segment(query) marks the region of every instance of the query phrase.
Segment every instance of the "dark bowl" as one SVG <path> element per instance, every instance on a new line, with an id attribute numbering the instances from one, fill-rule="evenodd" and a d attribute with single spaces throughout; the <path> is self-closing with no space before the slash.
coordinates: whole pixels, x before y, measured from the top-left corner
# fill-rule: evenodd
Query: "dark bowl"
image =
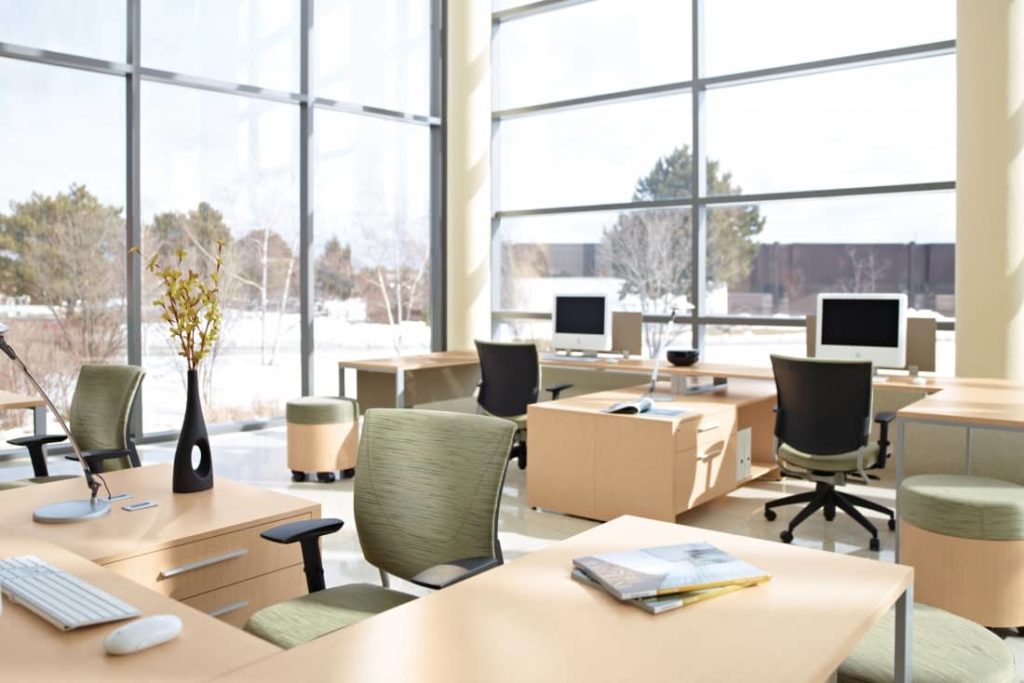
<path id="1" fill-rule="evenodd" d="M 667 359 L 672 365 L 679 366 L 690 366 L 696 363 L 699 359 L 699 350 L 693 349 L 669 349 L 666 353 Z"/>

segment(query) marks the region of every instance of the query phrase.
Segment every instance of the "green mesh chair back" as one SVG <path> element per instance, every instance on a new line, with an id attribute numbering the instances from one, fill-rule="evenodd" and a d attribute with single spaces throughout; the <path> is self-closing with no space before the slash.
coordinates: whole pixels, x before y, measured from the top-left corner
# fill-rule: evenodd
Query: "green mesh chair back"
<path id="1" fill-rule="evenodd" d="M 420 410 L 368 409 L 363 422 L 354 495 L 355 523 L 365 559 L 383 571 L 407 580 L 429 567 L 469 557 L 491 557 L 502 560 L 497 538 L 497 519 L 502 486 L 515 428 L 511 421 L 487 416 Z"/>
<path id="2" fill-rule="evenodd" d="M 128 448 L 127 429 L 132 404 L 145 373 L 142 368 L 130 365 L 82 365 L 71 403 L 69 427 L 82 451 L 107 450 L 116 450 Z M 129 467 L 128 458 L 108 460 L 104 464 L 105 470 Z"/>

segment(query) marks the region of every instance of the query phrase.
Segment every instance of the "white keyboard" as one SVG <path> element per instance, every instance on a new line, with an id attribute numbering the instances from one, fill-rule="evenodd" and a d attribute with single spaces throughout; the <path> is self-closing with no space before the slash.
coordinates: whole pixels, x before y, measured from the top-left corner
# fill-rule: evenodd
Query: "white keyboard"
<path id="1" fill-rule="evenodd" d="M 596 362 L 600 360 L 606 360 L 598 357 L 590 356 L 571 356 L 547 353 L 542 355 L 542 360 L 564 361 L 575 362 Z"/>
<path id="2" fill-rule="evenodd" d="M 0 558 L 0 587 L 7 596 L 63 630 L 68 630 L 140 616 L 142 612 L 71 574 L 58 569 L 34 556 Z"/>

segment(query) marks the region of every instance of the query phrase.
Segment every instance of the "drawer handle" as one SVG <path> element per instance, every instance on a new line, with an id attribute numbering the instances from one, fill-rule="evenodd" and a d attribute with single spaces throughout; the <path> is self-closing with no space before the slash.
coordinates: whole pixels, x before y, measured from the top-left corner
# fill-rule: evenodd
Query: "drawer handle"
<path id="1" fill-rule="evenodd" d="M 698 428 L 698 433 L 705 433 L 713 430 L 718 428 L 720 426 L 717 424 L 711 424 L 709 425 L 703 425 Z"/>
<path id="2" fill-rule="evenodd" d="M 246 555 L 249 550 L 242 548 L 220 555 L 214 556 L 200 560 L 173 568 L 161 571 L 159 575 L 159 579 L 167 579 L 182 574 L 225 562 Z"/>
<path id="3" fill-rule="evenodd" d="M 245 600 L 230 603 L 221 607 L 208 611 L 207 614 L 212 617 L 219 617 L 249 606 L 249 601 Z"/>
<path id="4" fill-rule="evenodd" d="M 697 457 L 698 460 L 709 460 L 719 456 L 723 453 L 724 449 L 724 444 L 718 444 L 714 450 L 706 452 L 703 456 L 699 455 Z"/>

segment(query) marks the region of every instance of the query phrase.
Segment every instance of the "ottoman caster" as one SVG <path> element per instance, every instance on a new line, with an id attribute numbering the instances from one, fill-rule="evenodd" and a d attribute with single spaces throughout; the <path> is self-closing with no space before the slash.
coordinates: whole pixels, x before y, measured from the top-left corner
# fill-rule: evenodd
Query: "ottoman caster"
<path id="1" fill-rule="evenodd" d="M 294 470 L 293 469 L 291 477 L 293 482 L 302 482 L 306 481 L 306 476 L 305 472 Z"/>
<path id="2" fill-rule="evenodd" d="M 334 482 L 336 478 L 334 472 L 318 472 L 317 477 L 318 481 L 322 483 L 329 483 Z"/>
<path id="3" fill-rule="evenodd" d="M 343 470 L 342 470 L 341 474 L 343 478 L 353 478 L 355 475 L 355 468 L 348 468 Z"/>

